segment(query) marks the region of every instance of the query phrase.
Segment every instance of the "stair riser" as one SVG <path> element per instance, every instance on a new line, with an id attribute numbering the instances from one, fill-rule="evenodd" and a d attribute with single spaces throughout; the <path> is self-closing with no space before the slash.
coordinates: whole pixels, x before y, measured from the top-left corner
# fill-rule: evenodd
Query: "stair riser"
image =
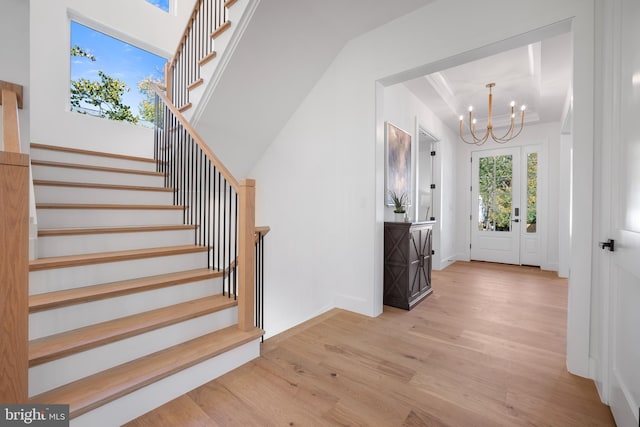
<path id="1" fill-rule="evenodd" d="M 183 210 L 111 209 L 37 209 L 38 228 L 43 229 L 49 229 L 83 227 L 133 226 L 156 225 L 170 225 L 182 224 L 183 216 Z"/>
<path id="2" fill-rule="evenodd" d="M 260 356 L 260 340 L 258 339 L 238 347 L 225 353 L 177 373 L 171 376 L 124 396 L 105 405 L 71 420 L 70 427 L 82 427 L 86 426 L 99 427 L 110 427 L 124 424 L 166 403 L 251 361 Z"/>
<path id="3" fill-rule="evenodd" d="M 127 316 L 192 300 L 221 293 L 222 289 L 221 278 L 208 280 L 173 286 L 81 304 L 58 308 L 30 314 L 29 319 L 29 339 L 31 340 L 58 333 Z"/>
<path id="4" fill-rule="evenodd" d="M 124 159 L 107 157 L 76 153 L 42 149 L 32 147 L 30 153 L 32 159 L 39 160 L 56 162 L 108 167 L 146 171 L 154 172 L 157 169 L 155 163 Z"/>
<path id="5" fill-rule="evenodd" d="M 186 230 L 175 230 L 144 232 L 93 234 L 53 236 L 39 237 L 37 245 L 38 258 L 83 254 L 158 247 L 193 244 L 195 230 L 184 229 Z"/>
<path id="6" fill-rule="evenodd" d="M 148 258 L 114 262 L 35 271 L 30 272 L 29 276 L 30 294 L 37 294 L 119 281 L 201 268 L 207 268 L 207 257 L 206 252 Z"/>
<path id="7" fill-rule="evenodd" d="M 106 203 L 107 204 L 138 204 L 161 205 L 171 205 L 173 200 L 173 193 L 162 191 L 138 191 L 111 189 L 81 188 L 58 186 L 37 185 L 34 187 L 36 203 L 63 203 L 86 204 Z"/>
<path id="8" fill-rule="evenodd" d="M 132 185 L 156 187 L 160 187 L 164 186 L 164 177 L 158 176 L 125 173 L 109 172 L 93 170 L 59 167 L 50 166 L 34 165 L 32 169 L 34 179 L 39 180 L 89 183 L 102 184 L 125 185 Z"/>
<path id="9" fill-rule="evenodd" d="M 221 311 L 189 320 L 118 341 L 30 368 L 29 373 L 29 395 L 32 396 L 96 373 L 203 335 L 232 325 L 237 322 L 237 308 L 233 307 Z"/>

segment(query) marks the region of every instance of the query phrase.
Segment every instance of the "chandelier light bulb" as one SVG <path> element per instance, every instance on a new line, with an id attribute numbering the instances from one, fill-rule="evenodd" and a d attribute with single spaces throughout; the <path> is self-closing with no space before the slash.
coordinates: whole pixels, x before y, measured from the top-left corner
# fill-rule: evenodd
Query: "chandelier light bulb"
<path id="1" fill-rule="evenodd" d="M 460 114 L 459 119 L 462 123 L 463 119 L 463 116 L 461 115 Z"/>
<path id="2" fill-rule="evenodd" d="M 469 112 L 472 112 L 473 110 L 473 106 L 469 106 L 468 109 Z"/>
<path id="3" fill-rule="evenodd" d="M 510 105 L 511 107 L 515 107 L 515 103 L 516 105 L 515 101 L 511 101 Z"/>
<path id="4" fill-rule="evenodd" d="M 477 119 L 474 118 L 472 122 L 474 125 L 477 123 Z"/>
<path id="5" fill-rule="evenodd" d="M 521 107 L 521 111 L 525 111 L 526 109 L 526 105 L 522 105 Z"/>

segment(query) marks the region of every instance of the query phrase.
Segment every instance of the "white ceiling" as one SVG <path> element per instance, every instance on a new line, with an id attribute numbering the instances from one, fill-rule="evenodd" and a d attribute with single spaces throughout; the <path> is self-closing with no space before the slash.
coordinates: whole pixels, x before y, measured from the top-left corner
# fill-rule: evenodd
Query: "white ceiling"
<path id="1" fill-rule="evenodd" d="M 569 89 L 571 85 L 572 63 L 571 33 L 565 33 L 529 45 L 510 50 L 491 56 L 404 82 L 405 86 L 411 91 L 426 105 L 449 127 L 455 132 L 459 133 L 459 116 L 464 115 L 466 127 L 468 118 L 468 107 L 472 104 L 474 117 L 478 119 L 478 127 L 486 126 L 488 103 L 487 83 L 495 83 L 493 90 L 493 113 L 494 127 L 507 126 L 509 122 L 511 101 L 515 101 L 518 107 L 526 104 L 525 123 L 539 123 L 560 121 Z"/>

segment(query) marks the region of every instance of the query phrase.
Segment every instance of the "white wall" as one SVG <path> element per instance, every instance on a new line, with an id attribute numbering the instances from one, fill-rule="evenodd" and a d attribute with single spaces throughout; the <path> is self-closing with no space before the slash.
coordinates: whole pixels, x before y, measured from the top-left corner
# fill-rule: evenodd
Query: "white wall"
<path id="1" fill-rule="evenodd" d="M 441 269 L 450 264 L 455 259 L 456 225 L 455 211 L 456 199 L 456 174 L 455 145 L 457 141 L 457 136 L 437 118 L 434 113 L 401 83 L 384 88 L 384 121 L 388 121 L 412 134 L 414 157 L 417 149 L 416 118 L 421 126 L 439 140 L 436 144 L 436 151 L 439 158 L 439 164 L 435 172 L 440 177 L 436 179 L 439 187 L 434 196 L 441 196 L 434 204 L 438 210 L 434 215 L 437 221 L 435 225 L 437 246 L 434 258 L 434 269 Z M 393 221 L 393 207 L 385 207 L 385 220 Z M 413 175 L 415 187 L 415 163 Z"/>
<path id="2" fill-rule="evenodd" d="M 169 14 L 143 0 L 31 0 L 30 14 L 31 62 L 30 72 L 31 92 L 31 139 L 35 142 L 143 156 L 152 156 L 152 144 L 141 144 L 135 142 L 152 140 L 152 129 L 125 123 L 85 116 L 69 111 L 70 50 L 70 18 L 134 45 L 168 58 L 173 54 L 194 4 L 194 0 L 179 0 L 175 15 Z"/>
<path id="3" fill-rule="evenodd" d="M 376 90 L 438 66 L 448 59 L 499 44 L 503 49 L 518 36 L 563 20 L 573 19 L 574 43 L 575 141 L 581 141 L 574 148 L 574 210 L 583 214 L 575 216 L 573 226 L 584 231 L 573 242 L 569 313 L 568 366 L 572 372 L 586 376 L 588 372 L 590 288 L 591 233 L 593 142 L 593 1 L 580 0 L 523 2 L 516 8 L 507 0 L 470 1 L 453 0 L 435 3 L 374 30 L 348 43 L 273 142 L 252 173 L 258 180 L 259 223 L 274 226 L 269 238 L 267 266 L 267 322 L 275 333 L 333 305 L 375 316 L 382 311 L 382 227 L 385 215 L 384 198 L 384 104 Z M 487 27 L 485 22 L 501 22 Z"/>
<path id="4" fill-rule="evenodd" d="M 537 229 L 540 234 L 540 267 L 545 270 L 557 271 L 559 262 L 559 250 L 558 227 L 560 216 L 565 215 L 568 219 L 568 212 L 559 212 L 558 192 L 561 167 L 566 169 L 569 165 L 560 165 L 560 145 L 561 131 L 559 122 L 540 124 L 527 124 L 518 138 L 509 143 L 509 147 L 518 147 L 536 145 L 542 148 L 539 160 L 538 202 L 539 218 Z M 480 147 L 461 143 L 457 144 L 457 158 L 458 182 L 456 194 L 458 195 L 456 212 L 458 224 L 468 224 L 471 210 L 471 199 L 469 195 L 469 190 L 471 183 L 469 160 L 473 151 L 501 148 L 506 146 L 489 141 Z M 460 229 L 456 245 L 458 260 L 470 260 L 470 230 L 468 226 Z"/>
<path id="5" fill-rule="evenodd" d="M 27 152 L 26 144 L 28 144 L 29 138 L 30 91 L 29 82 L 29 2 L 22 0 L 3 0 L 0 15 L 0 59 L 0 80 L 23 85 L 23 109 L 19 110 L 20 132 L 22 151 Z M 0 120 L 0 137 L 2 134 L 2 120 Z M 0 105 L 0 114 L 3 109 Z"/>

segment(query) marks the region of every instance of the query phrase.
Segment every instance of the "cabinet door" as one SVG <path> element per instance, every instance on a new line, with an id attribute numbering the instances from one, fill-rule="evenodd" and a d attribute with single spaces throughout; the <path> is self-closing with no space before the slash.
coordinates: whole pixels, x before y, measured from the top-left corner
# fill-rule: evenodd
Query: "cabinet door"
<path id="1" fill-rule="evenodd" d="M 409 285 L 409 301 L 421 293 L 422 274 L 421 272 L 422 260 L 421 244 L 422 236 L 422 231 L 419 227 L 414 229 L 411 229 L 409 239 Z"/>
<path id="2" fill-rule="evenodd" d="M 431 227 L 420 227 L 412 230 L 410 236 L 410 259 L 409 282 L 409 295 L 410 299 L 415 297 L 427 291 L 431 286 L 431 246 L 432 231 Z"/>
<path id="3" fill-rule="evenodd" d="M 420 283 L 421 291 L 425 291 L 431 288 L 432 253 L 432 228 L 428 227 L 423 230 L 421 234 L 421 261 L 420 270 L 421 274 L 420 279 Z"/>

